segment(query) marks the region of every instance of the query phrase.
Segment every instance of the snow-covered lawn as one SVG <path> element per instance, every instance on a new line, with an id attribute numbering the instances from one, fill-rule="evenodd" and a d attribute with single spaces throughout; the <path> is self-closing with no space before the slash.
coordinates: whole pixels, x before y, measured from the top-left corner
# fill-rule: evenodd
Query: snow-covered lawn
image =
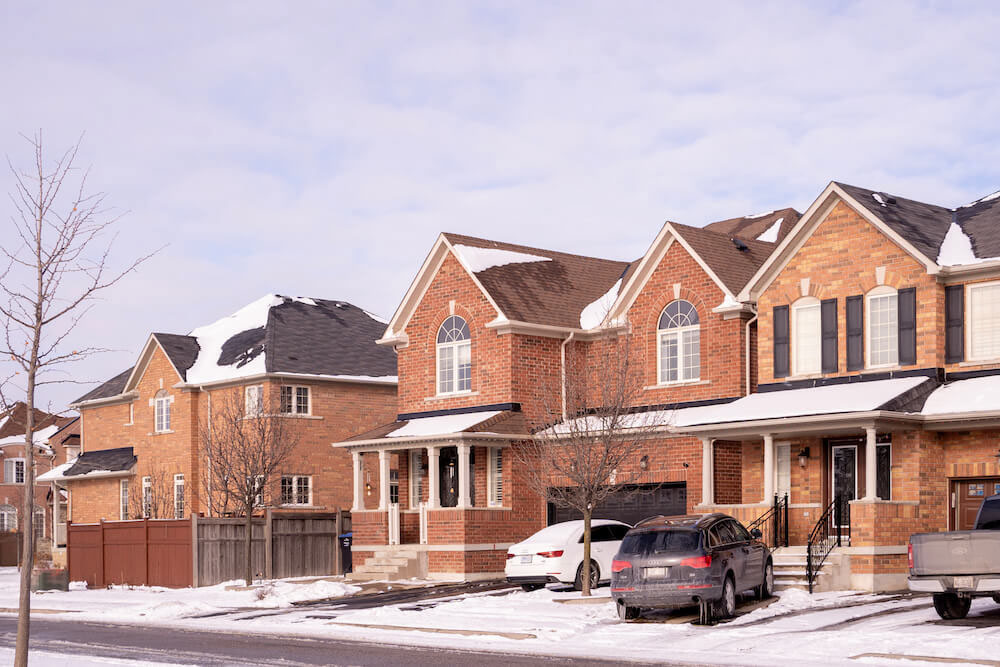
<path id="1" fill-rule="evenodd" d="M 260 591 L 225 590 L 224 585 L 194 590 L 137 589 L 83 590 L 34 594 L 33 605 L 40 609 L 72 609 L 78 612 L 46 617 L 63 620 L 79 619 L 151 624 L 242 633 L 268 633 L 537 654 L 602 657 L 618 660 L 672 660 L 711 664 L 810 665 L 849 664 L 922 664 L 927 657 L 987 661 L 1000 660 L 1000 607 L 988 599 L 974 601 L 970 618 L 985 615 L 974 623 L 940 623 L 927 597 L 876 596 L 845 592 L 810 595 L 801 591 L 785 591 L 776 602 L 714 627 L 695 626 L 681 613 L 660 613 L 629 623 L 619 621 L 607 587 L 597 590 L 596 600 L 578 603 L 579 593 L 547 589 L 531 592 L 478 593 L 415 603 L 358 609 L 333 604 L 303 608 L 289 606 L 292 599 L 325 598 L 354 593 L 358 588 L 334 580 L 300 584 L 281 580 Z M 0 607 L 16 607 L 17 579 L 14 570 L 0 569 Z"/>

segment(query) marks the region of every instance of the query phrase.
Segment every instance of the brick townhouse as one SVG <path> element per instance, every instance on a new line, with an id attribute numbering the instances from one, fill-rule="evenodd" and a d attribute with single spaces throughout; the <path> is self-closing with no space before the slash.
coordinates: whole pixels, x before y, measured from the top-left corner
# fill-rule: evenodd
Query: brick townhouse
<path id="1" fill-rule="evenodd" d="M 76 400 L 72 406 L 80 412 L 80 456 L 43 476 L 42 481 L 69 492 L 68 516 L 75 523 L 136 518 L 154 513 L 171 518 L 189 516 L 192 512 L 213 515 L 207 495 L 200 437 L 215 405 L 217 419 L 225 402 L 234 396 L 250 414 L 275 405 L 280 415 L 299 420 L 300 440 L 267 495 L 277 510 L 326 511 L 349 507 L 352 499 L 350 455 L 328 445 L 391 419 L 396 413 L 396 358 L 392 350 L 375 344 L 386 324 L 347 302 L 267 295 L 225 318 L 184 335 L 151 333 L 134 366 Z M 156 493 L 164 502 L 151 502 Z"/>
<path id="2" fill-rule="evenodd" d="M 798 212 L 787 209 L 759 216 L 721 221 L 703 229 L 667 222 L 643 257 L 633 262 L 611 261 L 452 234 L 439 236 L 379 342 L 397 349 L 399 366 L 399 413 L 394 421 L 333 445 L 352 454 L 355 484 L 352 510 L 355 566 L 363 573 L 383 566 L 436 578 L 490 578 L 501 574 L 507 548 L 550 522 L 575 518 L 530 490 L 516 464 L 515 449 L 551 420 L 568 354 L 586 355 L 610 333 L 629 337 L 642 366 L 645 384 L 634 408 L 674 415 L 746 396 L 757 380 L 752 346 L 757 332 L 752 309 L 736 297 L 770 255 L 776 242 L 798 222 Z M 702 491 L 701 440 L 667 430 L 646 444 L 638 494 L 623 493 L 595 515 L 634 521 L 659 511 L 683 513 L 692 509 Z M 708 485 L 718 488 L 719 497 L 740 498 L 740 443 L 715 446 L 718 463 Z"/>
<path id="3" fill-rule="evenodd" d="M 831 183 L 801 217 L 737 297 L 757 311 L 759 382 L 755 395 L 680 418 L 677 428 L 702 438 L 705 452 L 724 443 L 740 442 L 742 493 L 737 499 L 705 493 L 702 509 L 717 508 L 749 519 L 761 513 L 774 494 L 789 494 L 790 542 L 797 545 L 838 535 L 845 587 L 883 591 L 905 588 L 907 539 L 914 532 L 969 528 L 983 497 L 1000 491 L 1000 196 L 993 195 L 955 209 L 932 205 L 840 183 Z"/>

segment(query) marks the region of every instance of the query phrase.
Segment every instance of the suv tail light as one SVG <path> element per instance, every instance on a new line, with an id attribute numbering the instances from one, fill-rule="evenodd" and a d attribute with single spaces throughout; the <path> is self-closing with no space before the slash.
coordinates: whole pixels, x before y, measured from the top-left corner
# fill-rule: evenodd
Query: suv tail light
<path id="1" fill-rule="evenodd" d="M 693 568 L 707 568 L 711 566 L 712 560 L 712 555 L 705 555 L 703 556 L 683 559 L 680 563 L 680 566 L 685 566 Z"/>
<path id="2" fill-rule="evenodd" d="M 554 551 L 550 551 L 540 552 L 536 554 L 544 558 L 558 558 L 562 556 L 564 552 L 563 550 L 556 550 Z"/>
<path id="3" fill-rule="evenodd" d="M 912 543 L 908 543 L 908 566 L 911 571 L 914 567 L 913 548 Z"/>
<path id="4" fill-rule="evenodd" d="M 633 568 L 631 562 L 623 560 L 613 560 L 611 569 L 613 573 L 617 573 L 627 569 Z"/>

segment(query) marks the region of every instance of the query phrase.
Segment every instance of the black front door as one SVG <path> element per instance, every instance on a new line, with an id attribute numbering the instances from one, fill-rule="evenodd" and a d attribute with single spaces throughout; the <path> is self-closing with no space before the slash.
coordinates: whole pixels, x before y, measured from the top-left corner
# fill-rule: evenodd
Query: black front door
<path id="1" fill-rule="evenodd" d="M 439 460 L 440 498 L 440 507 L 456 507 L 458 503 L 458 453 L 456 447 L 446 447 L 441 449 Z"/>
<path id="2" fill-rule="evenodd" d="M 833 500 L 840 500 L 843 504 L 839 525 L 844 526 L 848 523 L 847 512 L 848 506 L 846 502 L 857 499 L 857 453 L 858 447 L 854 445 L 833 445 L 832 450 L 832 482 Z M 837 526 L 837 514 L 835 511 L 833 519 L 833 527 Z"/>

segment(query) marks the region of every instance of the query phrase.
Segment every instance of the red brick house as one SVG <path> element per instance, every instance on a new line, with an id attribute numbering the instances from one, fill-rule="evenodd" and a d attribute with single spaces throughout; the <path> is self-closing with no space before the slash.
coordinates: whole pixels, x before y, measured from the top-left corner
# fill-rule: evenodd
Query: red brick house
<path id="1" fill-rule="evenodd" d="M 559 385 L 567 354 L 587 354 L 588 345 L 611 332 L 631 338 L 642 359 L 646 383 L 635 409 L 676 414 L 738 399 L 754 388 L 757 373 L 751 352 L 756 333 L 752 308 L 735 298 L 770 255 L 776 244 L 753 238 L 765 234 L 775 242 L 799 219 L 795 210 L 787 209 L 760 216 L 723 221 L 704 229 L 667 222 L 642 259 L 622 263 L 452 234 L 440 235 L 379 342 L 398 350 L 400 414 L 389 424 L 333 445 L 351 452 L 354 464 L 354 553 L 357 572 L 470 579 L 496 577 L 502 572 L 507 547 L 551 522 L 573 518 L 567 512 L 547 507 L 545 499 L 527 489 L 510 453 L 548 423 L 552 405 L 559 403 Z M 635 521 L 658 511 L 681 513 L 691 510 L 702 494 L 701 440 L 665 428 L 662 438 L 650 440 L 642 479 L 651 491 L 601 509 L 595 516 Z M 739 497 L 740 444 L 715 446 L 717 477 L 706 480 L 721 496 Z"/>
<path id="2" fill-rule="evenodd" d="M 364 431 L 396 415 L 396 359 L 392 350 L 375 344 L 386 324 L 363 310 L 347 302 L 268 295 L 225 318 L 184 335 L 151 333 L 135 365 L 77 400 L 72 406 L 80 412 L 80 455 L 41 479 L 69 492 L 68 518 L 79 523 L 135 518 L 150 511 L 147 500 L 156 484 L 165 484 L 166 513 L 170 518 L 213 513 L 204 488 L 199 428 L 209 420 L 214 398 L 217 411 L 227 396 L 234 395 L 247 406 L 278 405 L 281 416 L 301 420 L 302 438 L 270 492 L 277 510 L 330 511 L 350 506 L 352 495 L 349 454 L 329 448 L 328 443 Z"/>
<path id="3" fill-rule="evenodd" d="M 843 584 L 855 589 L 886 590 L 905 588 L 907 539 L 912 532 L 968 528 L 984 495 L 1000 492 L 1000 229 L 1000 196 L 993 195 L 956 209 L 932 205 L 840 183 L 830 183 L 737 296 L 739 302 L 757 310 L 759 379 L 758 394 L 679 420 L 677 427 L 702 438 L 707 452 L 720 441 L 739 442 L 742 493 L 736 501 L 706 494 L 704 505 L 752 518 L 774 494 L 790 493 L 791 544 L 805 545 L 810 533 L 822 539 L 835 534 L 843 538 L 838 552 L 850 574 Z M 839 498 L 846 506 L 839 514 L 830 512 Z"/>

